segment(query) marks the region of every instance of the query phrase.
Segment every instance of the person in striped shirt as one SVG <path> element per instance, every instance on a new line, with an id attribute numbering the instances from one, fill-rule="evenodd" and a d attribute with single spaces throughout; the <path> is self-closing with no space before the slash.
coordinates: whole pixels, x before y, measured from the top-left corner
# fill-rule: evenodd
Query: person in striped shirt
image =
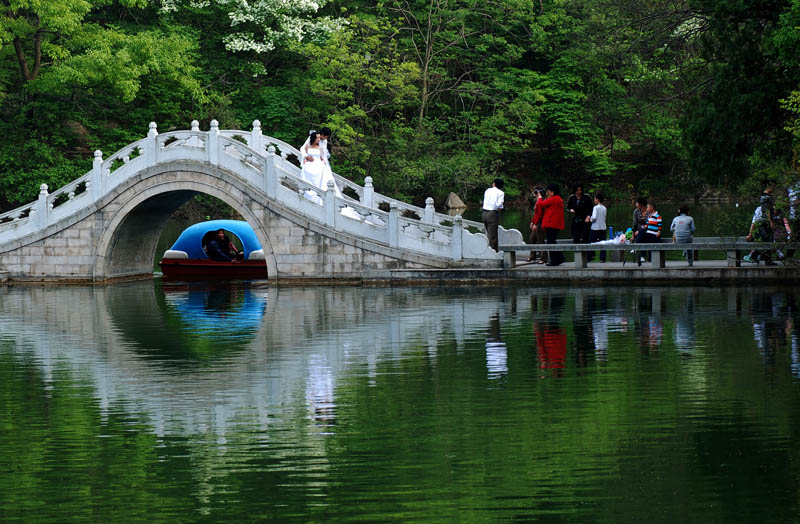
<path id="1" fill-rule="evenodd" d="M 660 243 L 662 224 L 662 218 L 655 208 L 655 202 L 651 199 L 647 205 L 647 228 L 644 235 L 643 243 Z M 644 263 L 644 256 L 640 256 L 638 263 L 639 267 L 643 261 Z"/>

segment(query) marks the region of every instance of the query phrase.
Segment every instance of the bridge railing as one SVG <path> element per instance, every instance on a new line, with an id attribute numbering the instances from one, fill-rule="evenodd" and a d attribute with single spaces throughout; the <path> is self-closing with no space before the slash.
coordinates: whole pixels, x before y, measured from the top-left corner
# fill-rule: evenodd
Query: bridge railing
<path id="1" fill-rule="evenodd" d="M 96 202 L 132 176 L 151 166 L 172 161 L 188 161 L 207 162 L 238 174 L 250 184 L 265 191 L 267 196 L 308 217 L 333 229 L 386 244 L 391 247 L 457 260 L 464 258 L 499 259 L 501 255 L 488 248 L 482 224 L 435 212 L 433 198 L 428 198 L 424 209 L 384 196 L 374 191 L 371 177 L 367 177 L 362 187 L 336 174 L 334 178 L 345 191 L 339 196 L 333 187 L 322 189 L 305 182 L 299 167 L 290 161 L 291 155 L 299 158 L 300 152 L 288 143 L 261 134 L 260 124 L 256 121 L 251 132 L 229 130 L 219 131 L 217 121 L 212 121 L 209 132 L 200 131 L 198 122 L 193 120 L 191 129 L 158 134 L 156 123 L 151 123 L 146 137 L 124 147 L 106 159 L 102 159 L 102 151 L 95 152 L 92 170 L 50 194 L 46 185 L 42 184 L 38 200 L 0 215 L 0 245 L 45 228 Z M 515 230 L 500 229 L 500 242 L 511 243 L 521 242 L 521 234 Z M 348 187 L 357 198 L 347 195 Z"/>

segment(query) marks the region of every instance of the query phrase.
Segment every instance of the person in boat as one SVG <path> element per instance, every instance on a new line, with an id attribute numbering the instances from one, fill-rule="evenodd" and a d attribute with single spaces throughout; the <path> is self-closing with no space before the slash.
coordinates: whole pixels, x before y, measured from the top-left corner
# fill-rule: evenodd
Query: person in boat
<path id="1" fill-rule="evenodd" d="M 215 238 L 212 239 L 208 244 L 206 248 L 207 256 L 214 261 L 221 261 L 234 262 L 238 260 L 238 251 L 232 243 L 225 233 L 224 229 L 219 229 Z"/>

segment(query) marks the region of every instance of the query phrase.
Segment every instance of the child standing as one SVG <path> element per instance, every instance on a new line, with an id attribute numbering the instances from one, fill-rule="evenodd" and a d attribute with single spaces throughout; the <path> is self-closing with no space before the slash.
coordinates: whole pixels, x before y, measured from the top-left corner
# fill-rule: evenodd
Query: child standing
<path id="1" fill-rule="evenodd" d="M 591 243 L 606 240 L 607 225 L 606 224 L 607 208 L 603 205 L 604 199 L 604 195 L 599 192 L 595 194 L 594 203 L 594 207 L 591 216 L 586 216 L 586 222 L 591 222 L 589 241 Z M 602 249 L 599 256 L 601 263 L 606 262 L 606 252 Z M 592 261 L 594 256 L 594 252 L 590 252 L 587 260 Z"/>
<path id="2" fill-rule="evenodd" d="M 674 218 L 670 227 L 670 229 L 674 235 L 676 243 L 692 243 L 695 226 L 693 218 L 688 215 L 689 211 L 688 207 L 684 205 L 679 208 L 679 215 Z M 693 267 L 693 252 L 690 248 L 686 250 L 688 265 Z"/>

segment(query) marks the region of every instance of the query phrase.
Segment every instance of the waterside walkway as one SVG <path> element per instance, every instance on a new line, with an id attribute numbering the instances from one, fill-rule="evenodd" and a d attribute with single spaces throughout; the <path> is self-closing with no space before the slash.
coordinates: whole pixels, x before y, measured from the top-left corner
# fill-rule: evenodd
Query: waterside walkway
<path id="1" fill-rule="evenodd" d="M 522 262 L 512 269 L 446 269 L 424 270 L 396 270 L 368 273 L 361 279 L 332 281 L 320 279 L 317 283 L 380 285 L 484 285 L 503 284 L 535 285 L 543 283 L 554 284 L 558 283 L 591 286 L 595 285 L 692 284 L 756 285 L 789 283 L 793 285 L 800 285 L 800 260 L 796 259 L 786 265 L 780 262 L 773 266 L 744 264 L 740 267 L 730 267 L 725 260 L 697 260 L 691 268 L 686 261 L 666 261 L 664 268 L 653 267 L 651 263 L 646 262 L 639 268 L 635 262 L 589 262 L 586 268 L 576 268 L 572 261 L 553 267 L 531 263 Z M 305 278 L 292 281 L 282 279 L 281 284 L 308 284 L 311 279 Z"/>

